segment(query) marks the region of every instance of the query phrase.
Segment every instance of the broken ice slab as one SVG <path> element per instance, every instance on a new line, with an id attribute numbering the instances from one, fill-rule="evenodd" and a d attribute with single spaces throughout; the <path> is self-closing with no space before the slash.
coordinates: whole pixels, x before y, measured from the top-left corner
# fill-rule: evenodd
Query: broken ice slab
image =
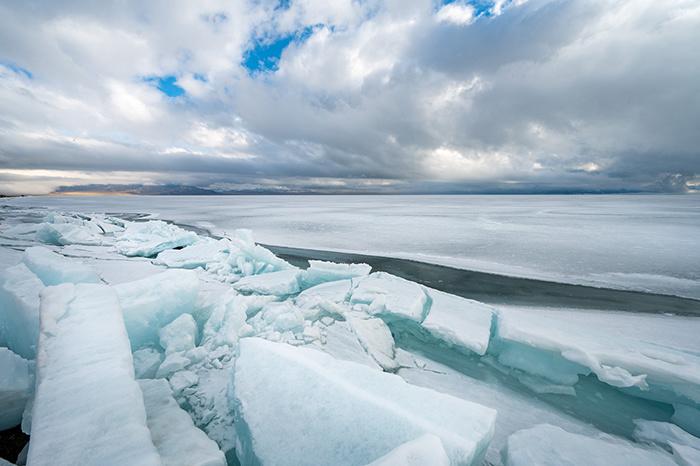
<path id="1" fill-rule="evenodd" d="M 41 309 L 41 327 L 37 358 L 37 383 L 33 410 L 28 464 L 35 466 L 75 465 L 88 466 L 130 465 L 139 466 L 161 465 L 161 461 L 147 426 L 142 394 L 134 377 L 130 346 L 117 296 L 109 286 L 88 284 L 66 284 L 47 288 L 42 292 Z"/>
<path id="2" fill-rule="evenodd" d="M 0 344 L 6 346 L 21 356 L 28 359 L 34 359 L 36 355 L 36 348 L 39 332 L 39 295 L 44 286 L 37 276 L 28 269 L 25 264 L 19 263 L 0 272 L 0 331 Z"/>
<path id="3" fill-rule="evenodd" d="M 170 249 L 160 252 L 154 262 L 155 264 L 164 265 L 173 268 L 178 268 L 193 269 L 199 267 L 204 268 L 210 263 L 221 260 L 228 256 L 228 252 L 230 247 L 230 242 L 226 239 L 216 240 L 208 238 L 199 238 L 201 239 L 197 242 L 181 249 Z"/>
<path id="4" fill-rule="evenodd" d="M 176 352 L 183 352 L 194 348 L 196 343 L 197 335 L 197 325 L 193 317 L 189 314 L 181 314 L 181 315 L 159 330 L 159 341 L 161 346 L 165 351 L 166 355 Z"/>
<path id="5" fill-rule="evenodd" d="M 72 216 L 50 213 L 37 228 L 35 235 L 36 240 L 49 244 L 62 246 L 72 244 L 97 245 L 102 244 L 103 238 L 104 230 L 101 224 L 107 222 L 94 221 L 81 216 Z"/>
<path id="6" fill-rule="evenodd" d="M 422 327 L 426 329 L 433 336 L 449 346 L 473 352 L 479 355 L 485 355 L 490 339 L 492 322 L 494 311 L 491 307 L 479 302 L 467 299 L 425 287 L 431 302 L 428 314 L 422 323 Z"/>
<path id="7" fill-rule="evenodd" d="M 327 282 L 331 282 L 340 280 L 366 276 L 370 273 L 371 267 L 366 264 L 347 264 L 337 263 L 315 260 L 309 260 L 309 267 L 304 272 L 302 276 L 302 283 L 304 288 L 308 288 L 314 286 Z"/>
<path id="8" fill-rule="evenodd" d="M 169 383 L 163 379 L 141 380 L 139 384 L 142 391 L 146 412 L 148 427 L 151 433 L 151 437 L 160 455 L 163 466 L 226 466 L 224 455 L 213 440 L 209 439 L 206 434 L 196 427 L 188 413 L 181 409 L 173 397 Z"/>
<path id="9" fill-rule="evenodd" d="M 356 285 L 352 291 L 350 302 L 354 304 L 363 304 L 368 305 L 368 312 L 389 319 L 393 318 L 406 319 L 418 322 L 422 322 L 426 315 L 430 304 L 425 293 L 419 284 L 383 272 L 375 272 L 366 277 L 352 280 Z"/>
<path id="10" fill-rule="evenodd" d="M 159 330 L 167 325 L 182 314 L 196 312 L 196 305 L 199 286 L 199 279 L 195 271 L 175 269 L 166 271 L 140 280 L 120 284 L 113 287 L 117 294 L 124 315 L 124 319 L 133 350 L 146 346 L 156 346 L 159 341 Z"/>
<path id="11" fill-rule="evenodd" d="M 127 256 L 133 256 L 154 257 L 164 250 L 173 249 L 190 245 L 194 243 L 198 240 L 198 235 L 192 231 L 188 231 L 174 225 L 158 220 L 143 222 L 128 222 L 124 231 L 116 234 L 115 239 L 115 246 L 118 252 Z"/>
<path id="12" fill-rule="evenodd" d="M 450 466 L 450 461 L 439 437 L 431 434 L 426 434 L 413 440 L 407 442 L 399 446 L 390 452 L 367 465 L 368 466 Z"/>
<path id="13" fill-rule="evenodd" d="M 65 283 L 100 283 L 99 277 L 93 268 L 76 259 L 66 258 L 44 247 L 37 246 L 26 249 L 23 256 L 23 261 L 30 270 L 47 286 Z"/>
<path id="14" fill-rule="evenodd" d="M 479 465 L 493 434 L 496 412 L 491 409 L 430 390 L 410 385 L 397 376 L 380 372 L 355 363 L 337 360 L 326 354 L 309 348 L 298 348 L 257 338 L 245 338 L 240 341 L 240 354 L 235 367 L 233 397 L 237 431 L 241 447 L 238 454 L 242 464 L 270 464 L 283 465 L 312 464 L 363 465 L 381 457 L 400 445 L 427 433 L 432 433 L 440 438 L 452 464 Z"/>
<path id="15" fill-rule="evenodd" d="M 33 391 L 34 387 L 33 363 L 23 358 L 6 348 L 0 348 L 0 431 L 11 428 L 20 424 L 25 407 Z"/>
<path id="16" fill-rule="evenodd" d="M 133 357 L 135 376 L 138 379 L 147 379 L 154 378 L 163 358 L 162 354 L 157 350 L 153 348 L 143 348 L 135 351 L 134 350 Z"/>
<path id="17" fill-rule="evenodd" d="M 635 425 L 635 429 L 633 434 L 635 439 L 641 442 L 654 443 L 662 446 L 669 447 L 673 444 L 687 446 L 700 451 L 700 438 L 694 436 L 684 430 L 678 426 L 671 423 L 639 419 L 634 421 Z"/>
<path id="18" fill-rule="evenodd" d="M 384 321 L 378 318 L 369 318 L 355 317 L 348 315 L 348 322 L 363 348 L 377 363 L 384 371 L 393 372 L 399 368 L 399 364 L 394 360 L 395 354 L 395 345 L 393 337 L 390 330 Z"/>
<path id="19" fill-rule="evenodd" d="M 672 466 L 676 464 L 668 453 L 655 448 L 636 445 L 621 439 L 609 436 L 603 436 L 599 438 L 570 433 L 558 427 L 546 424 L 541 424 L 534 427 L 516 432 L 509 437 L 506 449 L 504 453 L 506 466 Z"/>
<path id="20" fill-rule="evenodd" d="M 242 278 L 234 284 L 234 288 L 239 291 L 246 293 L 253 293 L 265 295 L 285 296 L 298 293 L 301 289 L 299 280 L 302 272 L 298 269 L 288 269 L 279 271 L 247 276 Z"/>

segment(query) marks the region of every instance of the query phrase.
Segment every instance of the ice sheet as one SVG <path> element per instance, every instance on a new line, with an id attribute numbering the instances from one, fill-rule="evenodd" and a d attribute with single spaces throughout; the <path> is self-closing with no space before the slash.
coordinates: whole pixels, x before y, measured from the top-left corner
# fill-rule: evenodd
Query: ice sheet
<path id="1" fill-rule="evenodd" d="M 22 262 L 0 271 L 0 345 L 6 346 L 23 357 L 30 359 L 35 358 L 39 332 L 39 307 L 40 303 L 39 296 L 44 285 Z"/>
<path id="2" fill-rule="evenodd" d="M 367 466 L 449 466 L 450 462 L 439 437 L 431 434 L 427 434 L 407 442 L 401 445 L 382 457 L 372 462 Z"/>

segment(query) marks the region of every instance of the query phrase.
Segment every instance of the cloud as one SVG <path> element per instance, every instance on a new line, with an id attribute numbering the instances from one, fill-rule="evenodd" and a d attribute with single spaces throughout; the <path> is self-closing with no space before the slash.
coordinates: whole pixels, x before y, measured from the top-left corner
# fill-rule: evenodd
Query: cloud
<path id="1" fill-rule="evenodd" d="M 700 5 L 692 0 L 542 0 L 436 4 L 433 0 L 291 1 L 256 0 L 189 2 L 87 2 L 69 0 L 0 4 L 0 167 L 14 191 L 49 191 L 63 182 L 61 172 L 77 183 L 122 182 L 124 173 L 131 173 L 130 182 L 171 182 L 203 186 L 276 186 L 280 189 L 458 191 L 640 190 L 681 191 L 695 185 L 700 173 L 700 70 L 696 51 L 700 38 Z M 250 57 L 263 43 L 271 54 L 251 70 Z"/>

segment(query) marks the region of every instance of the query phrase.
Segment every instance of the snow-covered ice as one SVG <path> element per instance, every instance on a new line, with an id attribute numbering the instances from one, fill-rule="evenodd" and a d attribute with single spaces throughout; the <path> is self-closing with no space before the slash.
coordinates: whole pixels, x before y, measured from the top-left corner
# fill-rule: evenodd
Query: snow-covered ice
<path id="1" fill-rule="evenodd" d="M 442 445 L 440 438 L 432 434 L 425 434 L 413 440 L 404 443 L 385 455 L 369 464 L 368 466 L 450 466 L 450 461 Z"/>

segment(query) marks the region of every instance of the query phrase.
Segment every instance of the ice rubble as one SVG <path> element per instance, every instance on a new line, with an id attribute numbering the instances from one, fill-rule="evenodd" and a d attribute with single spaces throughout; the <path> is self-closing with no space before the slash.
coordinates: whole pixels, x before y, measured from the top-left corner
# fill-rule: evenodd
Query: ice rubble
<path id="1" fill-rule="evenodd" d="M 239 457 L 243 464 L 366 464 L 384 455 L 397 446 L 426 433 L 432 433 L 440 438 L 451 461 L 455 464 L 479 464 L 492 435 L 496 413 L 491 409 L 428 390 L 409 385 L 399 377 L 372 370 L 362 365 L 337 360 L 318 351 L 271 342 L 257 338 L 247 338 L 240 341 L 240 355 L 236 361 L 233 385 L 236 427 L 240 445 Z"/>
<path id="2" fill-rule="evenodd" d="M 676 464 L 669 455 L 659 450 L 637 446 L 626 441 L 610 437 L 602 438 L 596 438 L 570 433 L 556 426 L 544 424 L 517 432 L 509 437 L 507 447 L 504 454 L 506 466 L 576 466 L 580 465 L 595 466 L 607 466 L 613 464 L 617 466 L 672 466 Z"/>
<path id="3" fill-rule="evenodd" d="M 127 256 L 135 256 L 154 257 L 159 253 L 166 250 L 188 246 L 196 242 L 198 237 L 194 232 L 188 231 L 171 224 L 158 220 L 143 222 L 129 222 L 123 232 L 119 233 L 116 237 L 115 244 L 116 249 L 121 253 Z"/>
<path id="4" fill-rule="evenodd" d="M 131 353 L 116 294 L 111 288 L 105 285 L 83 284 L 66 284 L 45 289 L 42 294 L 41 315 L 41 329 L 37 359 L 37 383 L 33 409 L 28 464 L 35 466 L 80 464 L 101 466 L 112 465 L 161 465 L 160 457 L 151 440 L 141 392 L 134 378 Z"/>
<path id="5" fill-rule="evenodd" d="M 76 260 L 69 260 L 44 247 L 31 247 L 26 249 L 22 260 L 27 267 L 47 286 L 65 283 L 99 283 L 100 279 L 94 269 L 80 261 Z"/>
<path id="6" fill-rule="evenodd" d="M 450 466 L 450 461 L 439 437 L 431 434 L 426 434 L 407 442 L 397 447 L 392 451 L 372 462 L 367 466 Z"/>
<path id="7" fill-rule="evenodd" d="M 32 363 L 24 359 L 6 348 L 0 347 L 0 431 L 6 429 L 16 426 L 20 423 L 24 409 L 33 391 L 34 385 L 33 370 Z"/>

